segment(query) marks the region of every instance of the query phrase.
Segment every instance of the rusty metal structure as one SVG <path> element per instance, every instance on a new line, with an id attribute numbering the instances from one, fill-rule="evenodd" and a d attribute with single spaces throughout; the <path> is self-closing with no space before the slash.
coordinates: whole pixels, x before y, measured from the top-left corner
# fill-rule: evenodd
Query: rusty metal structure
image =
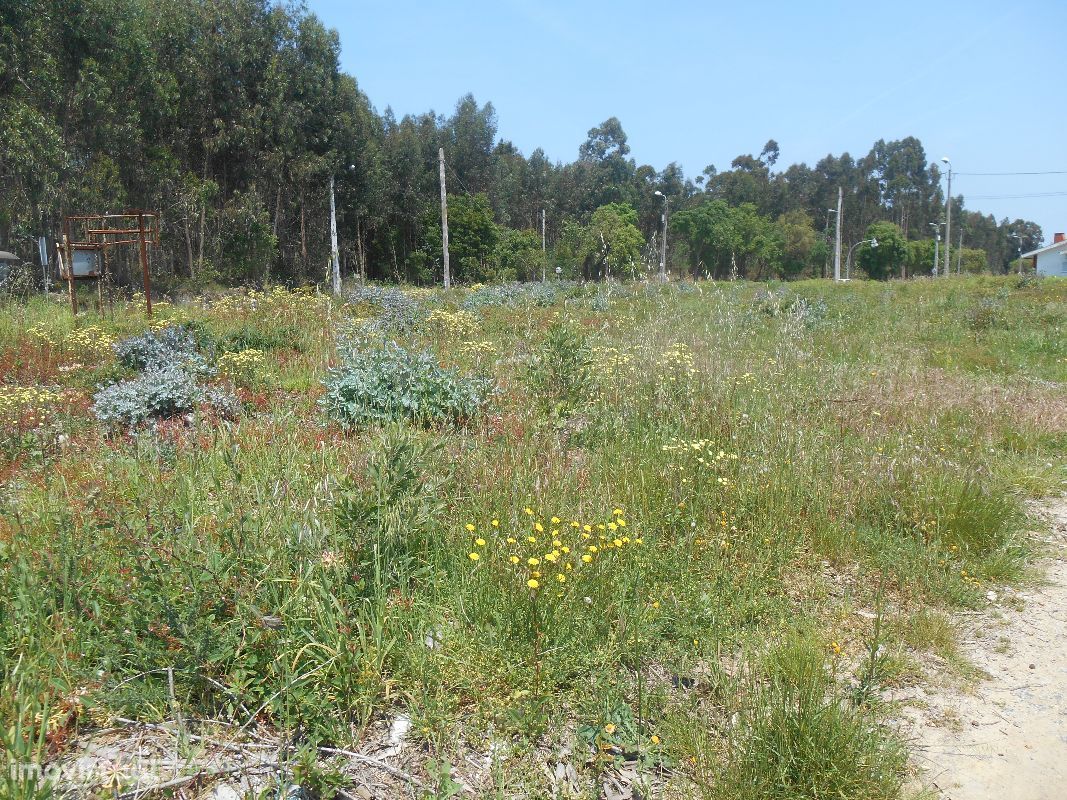
<path id="1" fill-rule="evenodd" d="M 102 284 L 108 275 L 108 253 L 112 247 L 137 244 L 142 272 L 147 316 L 152 316 L 152 302 L 147 249 L 149 244 L 158 247 L 160 243 L 160 213 L 138 210 L 119 214 L 69 216 L 65 218 L 62 241 L 57 243 L 56 248 L 60 279 L 66 279 L 73 313 L 77 313 L 75 282 L 81 280 L 95 280 L 97 284 L 98 303 L 102 306 Z"/>

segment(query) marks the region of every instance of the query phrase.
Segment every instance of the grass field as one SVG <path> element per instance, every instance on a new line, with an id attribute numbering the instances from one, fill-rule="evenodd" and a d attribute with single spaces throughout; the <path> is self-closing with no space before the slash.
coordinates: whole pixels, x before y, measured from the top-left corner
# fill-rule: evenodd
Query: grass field
<path id="1" fill-rule="evenodd" d="M 883 690 L 923 679 L 923 658 L 931 652 L 958 666 L 953 610 L 980 607 L 996 585 L 1024 581 L 1030 552 L 1023 502 L 1067 488 L 1067 281 L 987 277 L 905 282 L 487 287 L 442 291 L 356 288 L 343 305 L 311 292 L 230 293 L 158 308 L 150 321 L 136 299 L 72 318 L 62 298 L 6 305 L 0 326 L 0 718 L 8 763 L 59 759 L 79 735 L 132 720 L 219 731 L 225 722 L 292 749 L 264 798 L 291 782 L 325 798 L 349 784 L 321 747 L 358 748 L 398 717 L 410 720 L 405 763 L 426 796 L 448 797 L 463 782 L 478 796 L 648 796 L 719 798 L 893 798 L 901 795 L 908 759 Z M 173 366 L 192 401 L 157 405 L 168 418 L 131 427 L 121 420 L 131 396 L 93 401 L 99 387 L 139 377 L 126 339 L 180 325 L 194 344 Z M 4 797 L 47 796 L 48 788 L 9 769 L 0 778 Z"/>

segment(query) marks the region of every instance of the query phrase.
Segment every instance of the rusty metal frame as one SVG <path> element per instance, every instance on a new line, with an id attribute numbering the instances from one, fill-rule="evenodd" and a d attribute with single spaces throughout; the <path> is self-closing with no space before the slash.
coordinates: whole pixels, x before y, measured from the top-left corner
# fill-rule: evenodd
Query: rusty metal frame
<path id="1" fill-rule="evenodd" d="M 108 250 L 112 247 L 131 244 L 138 245 L 146 303 L 147 316 L 152 317 L 152 302 L 147 250 L 148 244 L 160 247 L 161 215 L 157 212 L 134 210 L 123 214 L 77 215 L 65 217 L 63 239 L 56 245 L 61 278 L 66 278 L 73 312 L 77 315 L 77 303 L 74 287 L 75 280 L 97 280 L 98 302 L 102 305 L 102 280 L 106 279 L 108 272 Z M 81 276 L 73 275 L 73 254 L 81 249 L 101 252 L 102 272 Z M 74 239 L 75 231 L 84 238 Z"/>

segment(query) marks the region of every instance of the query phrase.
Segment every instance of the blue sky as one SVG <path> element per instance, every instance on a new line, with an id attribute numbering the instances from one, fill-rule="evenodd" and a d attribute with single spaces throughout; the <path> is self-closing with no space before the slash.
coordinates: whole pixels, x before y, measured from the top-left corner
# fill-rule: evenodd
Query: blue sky
<path id="1" fill-rule="evenodd" d="M 390 105 L 398 116 L 430 110 L 450 114 L 459 96 L 471 91 L 480 103 L 491 100 L 497 111 L 500 137 L 513 141 L 526 155 L 540 145 L 553 160 L 573 160 L 590 127 L 617 115 L 628 135 L 633 157 L 658 169 L 675 160 L 693 177 L 710 163 L 723 170 L 738 153 L 757 153 L 770 137 L 781 145 L 780 167 L 800 160 L 812 164 L 828 153 L 864 156 L 876 140 L 918 136 L 932 161 L 948 154 L 957 172 L 1067 171 L 1067 1 L 1016 2 L 766 2 L 579 2 L 399 0 L 359 2 L 308 0 L 308 8 L 340 33 L 342 68 L 355 77 L 379 112 Z M 1038 221 L 1047 237 L 1067 229 L 1067 174 L 1035 176 L 960 176 L 952 184 L 971 210 Z"/>

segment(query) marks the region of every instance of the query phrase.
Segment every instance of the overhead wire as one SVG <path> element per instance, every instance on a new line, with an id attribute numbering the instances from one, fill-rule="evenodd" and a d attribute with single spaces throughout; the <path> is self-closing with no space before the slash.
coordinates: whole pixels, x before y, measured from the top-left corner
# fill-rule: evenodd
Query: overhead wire
<path id="1" fill-rule="evenodd" d="M 1067 196 L 1067 191 L 1060 191 L 1056 192 L 1029 193 L 1002 195 L 970 195 L 967 199 L 974 200 L 995 200 L 1018 199 L 1031 199 L 1060 197 Z"/>
<path id="2" fill-rule="evenodd" d="M 1060 175 L 1067 174 L 1067 170 L 1063 171 L 1030 171 L 1008 172 L 953 172 L 953 176 L 1025 176 L 1048 175 Z"/>

